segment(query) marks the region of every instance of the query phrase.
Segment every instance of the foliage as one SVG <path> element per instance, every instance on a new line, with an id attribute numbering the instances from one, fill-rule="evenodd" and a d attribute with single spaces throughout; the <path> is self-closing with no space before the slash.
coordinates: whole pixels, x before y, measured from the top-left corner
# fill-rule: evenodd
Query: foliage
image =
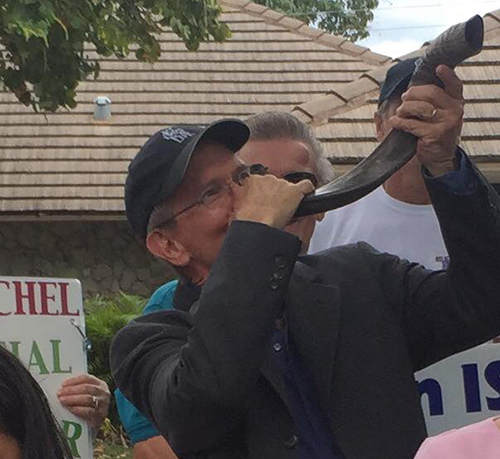
<path id="1" fill-rule="evenodd" d="M 94 443 L 94 455 L 95 459 L 132 459 L 133 453 L 132 448 L 111 444 L 100 439 L 96 439 Z"/>
<path id="2" fill-rule="evenodd" d="M 37 110 L 56 111 L 59 107 L 74 108 L 77 84 L 92 75 L 97 79 L 99 72 L 99 64 L 89 52 L 89 44 L 99 56 L 127 57 L 133 49 L 138 60 L 149 62 L 156 62 L 161 52 L 158 36 L 164 27 L 170 27 L 184 42 L 189 50 L 196 50 L 201 42 L 213 39 L 220 43 L 231 36 L 229 27 L 219 21 L 221 9 L 216 0 L 0 0 L 0 43 L 5 49 L 0 51 L 0 82 L 17 96 L 20 102 Z M 256 0 L 257 2 L 286 13 L 330 32 L 343 35 L 353 41 L 368 36 L 367 24 L 373 19 L 372 11 L 378 4 L 378 0 Z"/>
<path id="3" fill-rule="evenodd" d="M 378 6 L 378 0 L 254 0 L 258 3 L 268 6 L 273 9 L 279 10 L 298 19 L 334 34 L 341 35 L 353 41 L 365 38 L 369 35 L 367 26 L 369 22 L 373 20 L 373 15 L 372 10 Z"/>
<path id="4" fill-rule="evenodd" d="M 111 376 L 109 364 L 109 353 L 111 342 L 118 331 L 134 318 L 141 314 L 147 300 L 120 292 L 116 298 L 106 298 L 98 294 L 85 301 L 86 331 L 92 345 L 88 356 L 89 366 L 89 373 L 106 382 L 113 394 L 116 386 Z M 112 398 L 109 417 L 113 426 L 108 426 L 112 434 L 113 428 L 119 431 L 120 427 L 114 398 Z"/>
<path id="5" fill-rule="evenodd" d="M 229 27 L 218 20 L 221 10 L 216 0 L 0 0 L 0 44 L 6 48 L 0 52 L 0 80 L 24 105 L 31 105 L 37 110 L 55 111 L 59 106 L 74 108 L 77 84 L 92 74 L 97 78 L 99 71 L 99 64 L 88 57 L 86 46 L 92 43 L 98 55 L 123 57 L 127 56 L 133 45 L 137 59 L 149 62 L 157 60 L 161 51 L 157 37 L 163 27 L 169 27 L 182 38 L 189 50 L 196 50 L 200 42 L 212 38 L 217 42 L 223 41 L 230 36 Z"/>

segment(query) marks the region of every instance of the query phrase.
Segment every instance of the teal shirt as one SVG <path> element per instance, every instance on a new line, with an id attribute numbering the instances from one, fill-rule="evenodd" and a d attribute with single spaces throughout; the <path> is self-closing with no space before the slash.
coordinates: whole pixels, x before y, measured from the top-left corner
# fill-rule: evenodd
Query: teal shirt
<path id="1" fill-rule="evenodd" d="M 160 435 L 158 431 L 154 425 L 117 389 L 114 394 L 120 419 L 129 437 L 133 444 L 143 441 L 156 436 Z M 143 315 L 164 310 L 173 309 L 173 298 L 179 281 L 175 280 L 168 283 L 158 288 L 153 294 L 146 305 L 143 311 Z"/>

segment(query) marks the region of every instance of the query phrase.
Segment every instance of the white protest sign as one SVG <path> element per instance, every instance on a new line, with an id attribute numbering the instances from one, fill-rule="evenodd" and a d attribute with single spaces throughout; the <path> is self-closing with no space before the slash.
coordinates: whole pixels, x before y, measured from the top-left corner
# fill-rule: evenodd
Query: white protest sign
<path id="1" fill-rule="evenodd" d="M 81 285 L 79 280 L 43 278 L 20 278 L 0 276 L 0 344 L 20 358 L 45 392 L 55 415 L 59 421 L 67 438 L 74 458 L 93 459 L 91 430 L 86 422 L 72 414 L 59 403 L 56 394 L 62 382 L 70 377 L 87 372 L 87 362 L 84 335 L 84 320 Z"/>
<path id="2" fill-rule="evenodd" d="M 442 432 L 478 422 L 484 419 L 500 415 L 500 344 L 487 343 L 462 353 L 450 357 L 415 374 L 421 394 L 421 401 L 425 416 L 429 435 L 435 435 Z"/>

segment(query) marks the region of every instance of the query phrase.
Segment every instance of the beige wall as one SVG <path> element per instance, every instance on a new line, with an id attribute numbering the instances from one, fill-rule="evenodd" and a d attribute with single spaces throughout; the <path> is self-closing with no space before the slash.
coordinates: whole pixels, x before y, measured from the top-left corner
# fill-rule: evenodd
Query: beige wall
<path id="1" fill-rule="evenodd" d="M 119 291 L 145 296 L 150 296 L 154 289 L 174 276 L 167 266 L 155 260 L 147 251 L 145 247 L 134 239 L 125 222 L 112 221 L 108 222 L 0 222 L 0 275 L 60 277 L 77 278 L 81 280 L 85 294 L 98 292 L 107 294 Z"/>

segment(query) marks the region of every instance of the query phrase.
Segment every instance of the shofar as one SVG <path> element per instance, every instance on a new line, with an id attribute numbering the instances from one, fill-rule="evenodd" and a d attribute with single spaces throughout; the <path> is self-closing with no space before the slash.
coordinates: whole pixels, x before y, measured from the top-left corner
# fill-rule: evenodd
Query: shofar
<path id="1" fill-rule="evenodd" d="M 302 216 L 332 210 L 349 204 L 363 197 L 379 186 L 388 178 L 410 160 L 416 154 L 417 136 L 397 130 L 392 130 L 384 140 L 372 153 L 349 172 L 316 190 L 314 194 L 306 196 L 297 209 L 296 216 Z M 433 84 L 443 86 L 441 80 L 435 75 L 436 66 L 443 64 L 453 68 L 464 60 L 477 54 L 482 50 L 484 34 L 483 19 L 476 15 L 466 22 L 453 26 L 441 34 L 427 47 L 423 56 L 418 63 L 411 79 L 410 86 L 416 85 Z"/>

